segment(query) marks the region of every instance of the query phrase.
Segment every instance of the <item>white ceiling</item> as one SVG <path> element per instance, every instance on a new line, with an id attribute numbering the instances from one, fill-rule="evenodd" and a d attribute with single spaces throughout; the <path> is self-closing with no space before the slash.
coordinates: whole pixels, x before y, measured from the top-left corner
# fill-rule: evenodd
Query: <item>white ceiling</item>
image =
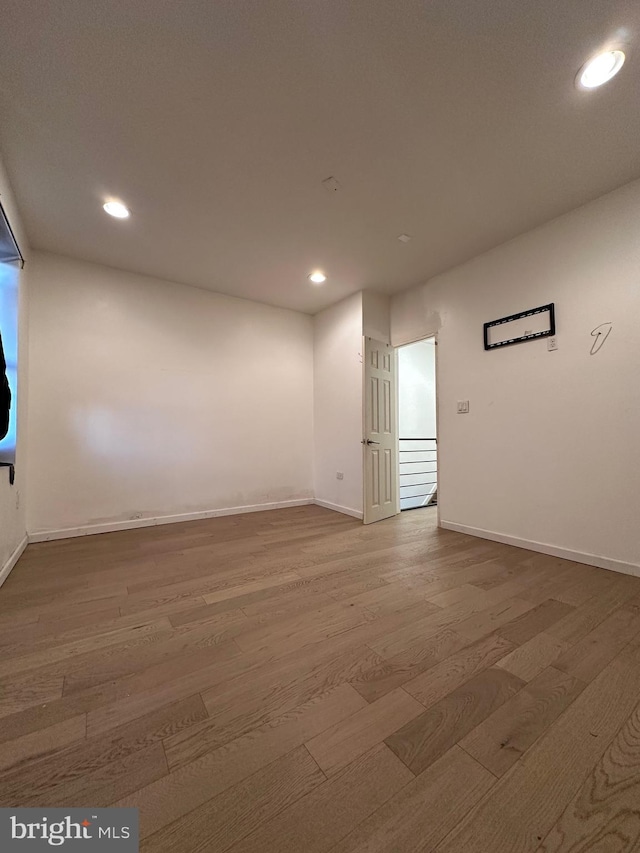
<path id="1" fill-rule="evenodd" d="M 633 0 L 183 0 L 0 0 L 0 144 L 32 246 L 311 313 L 359 289 L 397 292 L 640 176 L 640 4 Z M 593 52 L 620 37 L 632 45 L 620 76 L 596 92 L 576 91 L 575 72 Z M 112 220 L 100 209 L 105 196 L 121 197 L 133 211 L 129 221 Z M 328 283 L 316 288 L 305 277 L 316 266 L 326 270 Z M 337 177 L 342 189 L 332 196 L 320 184 L 329 176 Z M 413 236 L 407 245 L 396 239 L 403 231 Z"/>

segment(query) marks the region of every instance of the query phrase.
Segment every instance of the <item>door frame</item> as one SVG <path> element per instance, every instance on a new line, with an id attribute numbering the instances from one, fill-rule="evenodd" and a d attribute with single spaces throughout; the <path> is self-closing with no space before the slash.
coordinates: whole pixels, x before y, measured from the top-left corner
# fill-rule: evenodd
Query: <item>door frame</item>
<path id="1" fill-rule="evenodd" d="M 435 332 L 431 334 L 423 335 L 414 339 L 406 341 L 400 345 L 394 347 L 394 356 L 396 360 L 396 422 L 399 426 L 399 392 L 400 378 L 398 366 L 398 350 L 403 347 L 420 342 L 433 339 L 435 348 L 435 392 L 436 420 L 437 450 L 437 480 L 438 500 L 436 505 L 437 515 L 437 526 L 440 527 L 441 486 L 440 463 L 440 444 L 441 430 L 440 403 L 439 399 L 440 391 L 439 334 Z M 396 473 L 397 483 L 396 487 L 397 501 L 397 514 L 401 513 L 400 506 L 400 484 L 399 451 L 397 457 Z"/>

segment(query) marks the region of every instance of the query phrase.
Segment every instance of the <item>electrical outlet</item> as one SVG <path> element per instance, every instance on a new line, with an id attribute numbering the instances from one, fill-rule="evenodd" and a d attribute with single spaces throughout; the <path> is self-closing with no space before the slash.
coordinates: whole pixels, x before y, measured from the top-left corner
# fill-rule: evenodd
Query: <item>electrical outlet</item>
<path id="1" fill-rule="evenodd" d="M 547 339 L 547 345 L 548 351 L 556 351 L 558 348 L 558 342 L 556 336 L 552 336 Z"/>
<path id="2" fill-rule="evenodd" d="M 469 413 L 469 401 L 467 400 L 465 401 L 458 401 L 457 406 L 457 413 Z"/>
<path id="3" fill-rule="evenodd" d="M 339 472 L 341 471 L 337 472 L 336 473 L 336 477 L 338 480 L 342 480 L 344 479 L 344 475 L 343 472 Z"/>

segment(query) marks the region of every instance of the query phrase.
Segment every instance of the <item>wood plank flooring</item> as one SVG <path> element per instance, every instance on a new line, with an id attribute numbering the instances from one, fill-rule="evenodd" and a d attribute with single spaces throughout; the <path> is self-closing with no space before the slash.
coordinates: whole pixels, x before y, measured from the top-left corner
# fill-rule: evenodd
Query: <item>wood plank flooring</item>
<path id="1" fill-rule="evenodd" d="M 603 853 L 640 850 L 640 580 L 436 528 L 435 509 L 418 510 L 369 526 L 322 508 L 310 506 L 30 545 L 0 592 L 0 806 L 131 806 L 139 808 L 143 851 L 261 853 L 563 853 L 593 850 Z"/>

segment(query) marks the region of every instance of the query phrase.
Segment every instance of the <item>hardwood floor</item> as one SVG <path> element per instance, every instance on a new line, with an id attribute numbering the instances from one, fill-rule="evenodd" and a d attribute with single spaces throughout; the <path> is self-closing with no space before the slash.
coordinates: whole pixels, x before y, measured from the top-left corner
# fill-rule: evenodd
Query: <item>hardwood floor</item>
<path id="1" fill-rule="evenodd" d="M 369 526 L 322 508 L 310 506 L 31 545 L 0 592 L 0 806 L 138 806 L 143 851 L 258 853 L 509 853 L 520 851 L 617 853 L 640 850 L 640 580 L 436 528 L 434 509 L 418 510 Z"/>

